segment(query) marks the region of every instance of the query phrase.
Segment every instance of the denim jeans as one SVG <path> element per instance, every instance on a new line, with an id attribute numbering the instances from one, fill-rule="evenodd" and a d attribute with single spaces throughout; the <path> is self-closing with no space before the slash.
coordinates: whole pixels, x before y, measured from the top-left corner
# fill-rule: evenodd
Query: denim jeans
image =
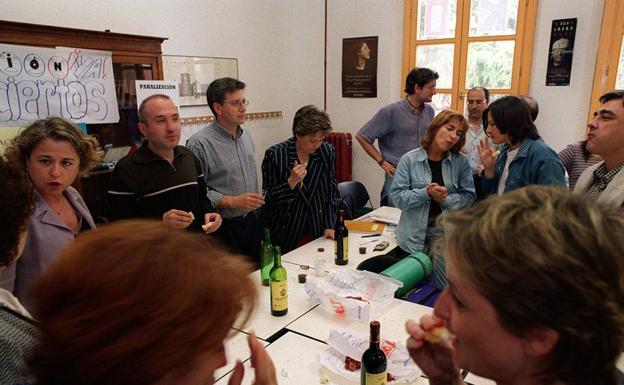
<path id="1" fill-rule="evenodd" d="M 390 189 L 392 184 L 393 178 L 393 176 L 386 172 L 384 175 L 384 183 L 381 192 L 381 206 L 386 206 L 395 207 L 394 203 L 390 195 Z"/>

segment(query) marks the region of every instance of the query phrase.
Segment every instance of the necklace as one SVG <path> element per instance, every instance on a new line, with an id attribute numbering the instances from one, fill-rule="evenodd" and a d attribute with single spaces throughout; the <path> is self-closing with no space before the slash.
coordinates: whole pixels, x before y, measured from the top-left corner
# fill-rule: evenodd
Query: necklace
<path id="1" fill-rule="evenodd" d="M 411 108 L 413 114 L 418 114 L 419 116 L 421 112 L 419 108 L 418 108 L 412 104 L 407 96 L 406 95 L 406 100 Z"/>
<path id="2" fill-rule="evenodd" d="M 65 203 L 65 199 L 61 198 L 60 201 L 61 208 L 60 209 L 56 209 L 50 202 L 48 202 L 48 206 L 55 212 L 60 216 L 64 211 L 66 207 L 67 207 Z"/>

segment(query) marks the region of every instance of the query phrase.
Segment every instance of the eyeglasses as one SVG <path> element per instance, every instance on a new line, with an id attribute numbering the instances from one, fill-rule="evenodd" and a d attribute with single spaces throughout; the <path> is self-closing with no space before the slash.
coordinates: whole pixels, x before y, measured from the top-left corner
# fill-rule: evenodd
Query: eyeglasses
<path id="1" fill-rule="evenodd" d="M 245 99 L 241 99 L 243 100 L 239 100 L 225 101 L 222 103 L 227 104 L 225 103 L 230 104 L 236 108 L 240 108 L 241 106 L 245 106 L 245 107 L 249 106 L 249 100 Z"/>
<path id="2" fill-rule="evenodd" d="M 485 100 L 481 99 L 477 100 L 468 100 L 465 102 L 469 105 L 476 104 L 480 104 L 485 103 Z"/>

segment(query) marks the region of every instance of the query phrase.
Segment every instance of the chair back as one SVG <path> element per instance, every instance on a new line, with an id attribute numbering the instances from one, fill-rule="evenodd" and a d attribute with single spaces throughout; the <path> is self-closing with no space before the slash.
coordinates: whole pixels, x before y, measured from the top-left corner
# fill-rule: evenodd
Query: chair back
<path id="1" fill-rule="evenodd" d="M 366 206 L 370 201 L 370 197 L 364 185 L 358 181 L 347 181 L 338 183 L 338 189 L 340 197 L 348 209 L 351 218 L 357 217 L 354 212 Z"/>

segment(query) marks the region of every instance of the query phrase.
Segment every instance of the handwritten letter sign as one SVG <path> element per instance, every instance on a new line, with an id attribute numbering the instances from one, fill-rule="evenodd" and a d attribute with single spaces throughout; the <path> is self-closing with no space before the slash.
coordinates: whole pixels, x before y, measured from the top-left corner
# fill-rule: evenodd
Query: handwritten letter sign
<path id="1" fill-rule="evenodd" d="M 75 122 L 92 123 L 115 123 L 119 120 L 111 56 L 110 52 L 86 51 L 70 48 L 54 49 L 0 44 L 0 126 L 14 126 L 28 124 L 35 120 L 53 116 L 59 116 Z"/>

